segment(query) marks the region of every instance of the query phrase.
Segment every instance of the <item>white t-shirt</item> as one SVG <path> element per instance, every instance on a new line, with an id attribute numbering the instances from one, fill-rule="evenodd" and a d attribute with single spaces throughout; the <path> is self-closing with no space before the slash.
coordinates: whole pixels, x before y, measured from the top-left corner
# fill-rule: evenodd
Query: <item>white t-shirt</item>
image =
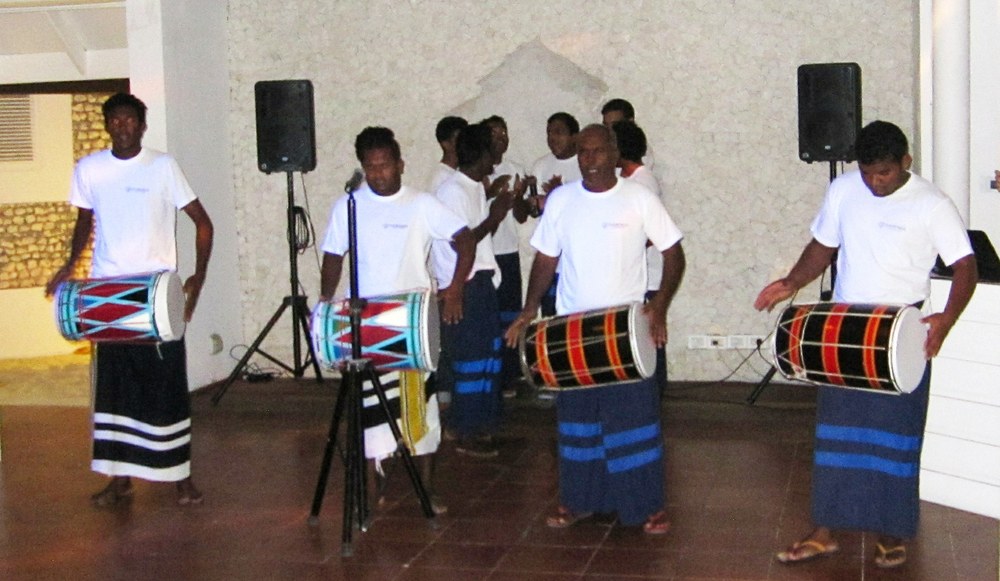
<path id="1" fill-rule="evenodd" d="M 91 272 L 91 277 L 106 277 L 165 270 L 175 271 L 177 267 L 176 239 L 175 235 L 176 211 L 197 199 L 178 164 L 170 155 L 144 147 L 136 157 L 125 160 L 117 159 L 109 149 L 86 156 L 76 166 L 71 184 L 69 202 L 76 207 L 93 210 L 96 224 L 95 243 Z"/>
<path id="2" fill-rule="evenodd" d="M 436 193 L 437 199 L 466 222 L 472 230 L 485 220 L 488 215 L 488 208 L 482 183 L 473 180 L 460 171 L 456 171 L 441 186 Z M 450 286 L 458 256 L 452 246 L 446 242 L 434 241 L 432 245 L 431 254 L 434 273 L 440 290 Z M 481 270 L 493 270 L 493 286 L 498 287 L 500 283 L 500 272 L 494 256 L 491 236 L 487 235 L 477 243 L 475 260 L 469 278 Z"/>
<path id="3" fill-rule="evenodd" d="M 655 291 L 659 289 L 662 278 L 663 257 L 661 252 L 652 246 L 647 246 L 646 251 L 647 279 L 646 291 Z M 635 182 L 645 187 L 657 196 L 666 208 L 666 203 L 662 191 L 656 178 L 647 166 L 644 165 L 639 167 L 629 176 L 625 179 Z"/>
<path id="4" fill-rule="evenodd" d="M 439 162 L 431 179 L 430 186 L 427 191 L 432 193 L 437 191 L 437 189 L 457 170 L 444 163 Z"/>
<path id="5" fill-rule="evenodd" d="M 556 175 L 561 176 L 561 180 L 563 185 L 582 179 L 582 175 L 580 171 L 577 156 L 575 155 L 565 159 L 558 159 L 551 152 L 535 161 L 532 167 L 532 175 L 537 178 L 538 188 L 538 194 L 544 195 L 542 185 Z"/>
<path id="6" fill-rule="evenodd" d="M 910 304 L 927 299 L 930 289 L 929 275 L 938 254 L 949 265 L 972 252 L 964 224 L 953 202 L 934 185 L 912 172 L 906 184 L 887 197 L 877 197 L 867 189 L 857 169 L 839 177 L 830 184 L 821 210 L 811 225 L 812 236 L 820 243 L 829 247 L 839 247 L 834 298 L 837 302 L 888 304 Z"/>
<path id="7" fill-rule="evenodd" d="M 493 250 L 496 255 L 508 254 L 518 252 L 519 242 L 518 223 L 511 210 L 501 222 L 493 236 Z M 517 176 L 525 177 L 525 170 L 520 164 L 508 160 L 504 160 L 494 168 L 494 172 L 490 177 L 491 181 L 503 175 L 509 175 L 511 188 Z"/>
<path id="8" fill-rule="evenodd" d="M 531 242 L 537 251 L 549 256 L 558 256 L 561 269 L 557 290 L 556 311 L 562 314 L 612 306 L 643 300 L 646 286 L 645 244 L 648 238 L 661 252 L 681 241 L 682 234 L 658 198 L 647 189 L 630 181 L 619 179 L 614 187 L 605 192 L 593 193 L 585 189 L 581 180 L 556 189 L 551 194 Z"/>
<path id="9" fill-rule="evenodd" d="M 463 220 L 441 204 L 434 196 L 405 186 L 392 196 L 379 196 L 365 183 L 354 195 L 356 201 L 359 293 L 363 297 L 377 296 L 415 289 L 430 289 L 431 281 L 427 266 L 427 258 L 432 240 L 439 240 L 448 245 L 454 234 L 467 225 Z M 338 199 L 331 212 L 330 220 L 322 246 L 324 252 L 343 256 L 349 251 L 348 206 L 349 197 L 345 195 Z"/>

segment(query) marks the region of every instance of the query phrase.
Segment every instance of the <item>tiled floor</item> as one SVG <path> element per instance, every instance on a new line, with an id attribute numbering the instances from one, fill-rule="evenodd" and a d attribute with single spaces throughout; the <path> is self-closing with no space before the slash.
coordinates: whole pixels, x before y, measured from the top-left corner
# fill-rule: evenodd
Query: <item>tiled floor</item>
<path id="1" fill-rule="evenodd" d="M 367 532 L 355 532 L 352 558 L 341 557 L 342 465 L 335 462 L 317 527 L 306 524 L 334 401 L 332 384 L 284 381 L 234 385 L 216 408 L 204 392 L 195 396 L 194 477 L 207 496 L 203 506 L 175 507 L 170 485 L 138 483 L 134 500 L 114 509 L 92 509 L 87 497 L 103 485 L 103 479 L 89 471 L 88 410 L 79 407 L 3 406 L 3 458 L 0 467 L 0 579 L 303 579 L 400 580 L 747 579 L 878 579 L 991 581 L 998 578 L 998 525 L 994 520 L 924 502 L 920 536 L 911 548 L 911 561 L 901 570 L 884 572 L 872 566 L 873 537 L 852 532 L 840 535 L 842 551 L 835 557 L 789 567 L 774 562 L 772 554 L 807 531 L 812 419 L 812 390 L 772 384 L 753 408 L 743 404 L 751 385 L 731 384 L 713 387 L 673 384 L 664 405 L 668 508 L 674 526 L 668 535 L 654 538 L 599 518 L 562 531 L 545 528 L 544 518 L 557 504 L 554 411 L 529 398 L 510 401 L 499 459 L 474 461 L 458 455 L 446 441 L 438 455 L 438 490 L 451 510 L 431 522 L 423 517 L 402 467 L 392 467 L 388 504 L 377 511 Z"/>

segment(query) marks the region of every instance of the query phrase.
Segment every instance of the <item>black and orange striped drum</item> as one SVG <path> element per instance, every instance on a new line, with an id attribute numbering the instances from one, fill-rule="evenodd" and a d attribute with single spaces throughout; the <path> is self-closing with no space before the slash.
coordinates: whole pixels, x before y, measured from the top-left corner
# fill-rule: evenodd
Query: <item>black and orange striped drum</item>
<path id="1" fill-rule="evenodd" d="M 912 306 L 832 303 L 790 305 L 781 313 L 773 336 L 773 351 L 776 367 L 785 378 L 818 384 L 865 390 L 889 394 L 911 393 L 919 384 L 927 367 L 923 349 L 927 334 L 920 310 Z"/>
<path id="2" fill-rule="evenodd" d="M 635 303 L 547 318 L 529 324 L 522 333 L 520 344 L 520 357 L 525 377 L 537 388 L 557 390 L 579 389 L 640 380 L 650 377 L 654 373 L 656 360 L 655 344 L 650 333 L 647 317 L 642 313 L 642 303 Z"/>

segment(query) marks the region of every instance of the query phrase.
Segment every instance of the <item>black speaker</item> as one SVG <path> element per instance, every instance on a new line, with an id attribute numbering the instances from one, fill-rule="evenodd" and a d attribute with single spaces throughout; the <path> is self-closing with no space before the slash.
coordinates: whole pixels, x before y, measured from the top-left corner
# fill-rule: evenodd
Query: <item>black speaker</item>
<path id="1" fill-rule="evenodd" d="M 823 64 L 806 64 L 798 67 L 798 106 L 799 158 L 810 163 L 818 161 L 852 161 L 857 158 L 854 150 L 856 138 L 861 128 L 861 67 L 855 63 L 827 63 Z"/>
<path id="2" fill-rule="evenodd" d="M 258 168 L 263 172 L 307 172 L 315 169 L 316 164 L 313 89 L 311 80 L 281 80 L 277 81 L 260 81 L 255 84 L 256 123 Z"/>

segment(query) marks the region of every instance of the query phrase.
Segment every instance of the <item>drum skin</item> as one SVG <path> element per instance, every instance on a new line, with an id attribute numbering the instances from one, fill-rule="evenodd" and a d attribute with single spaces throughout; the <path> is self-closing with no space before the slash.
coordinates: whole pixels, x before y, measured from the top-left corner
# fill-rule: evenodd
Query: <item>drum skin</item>
<path id="1" fill-rule="evenodd" d="M 655 346 L 640 302 L 542 319 L 528 325 L 523 332 L 519 344 L 520 356 L 525 377 L 537 388 L 560 390 L 586 388 L 635 381 L 650 377 L 655 369 Z"/>
<path id="2" fill-rule="evenodd" d="M 922 314 L 914 306 L 832 303 L 790 305 L 781 313 L 774 334 L 773 342 L 775 366 L 786 378 L 818 384 L 858 389 L 888 394 L 910 393 L 918 386 L 926 365 L 922 352 L 927 330 L 920 321 Z"/>
<path id="3" fill-rule="evenodd" d="M 175 272 L 164 271 L 104 278 L 65 281 L 58 286 L 54 294 L 55 316 L 60 333 L 68 340 L 88 340 L 94 342 L 117 342 L 146 343 L 179 340 L 187 329 L 184 318 L 185 297 L 181 280 Z"/>

